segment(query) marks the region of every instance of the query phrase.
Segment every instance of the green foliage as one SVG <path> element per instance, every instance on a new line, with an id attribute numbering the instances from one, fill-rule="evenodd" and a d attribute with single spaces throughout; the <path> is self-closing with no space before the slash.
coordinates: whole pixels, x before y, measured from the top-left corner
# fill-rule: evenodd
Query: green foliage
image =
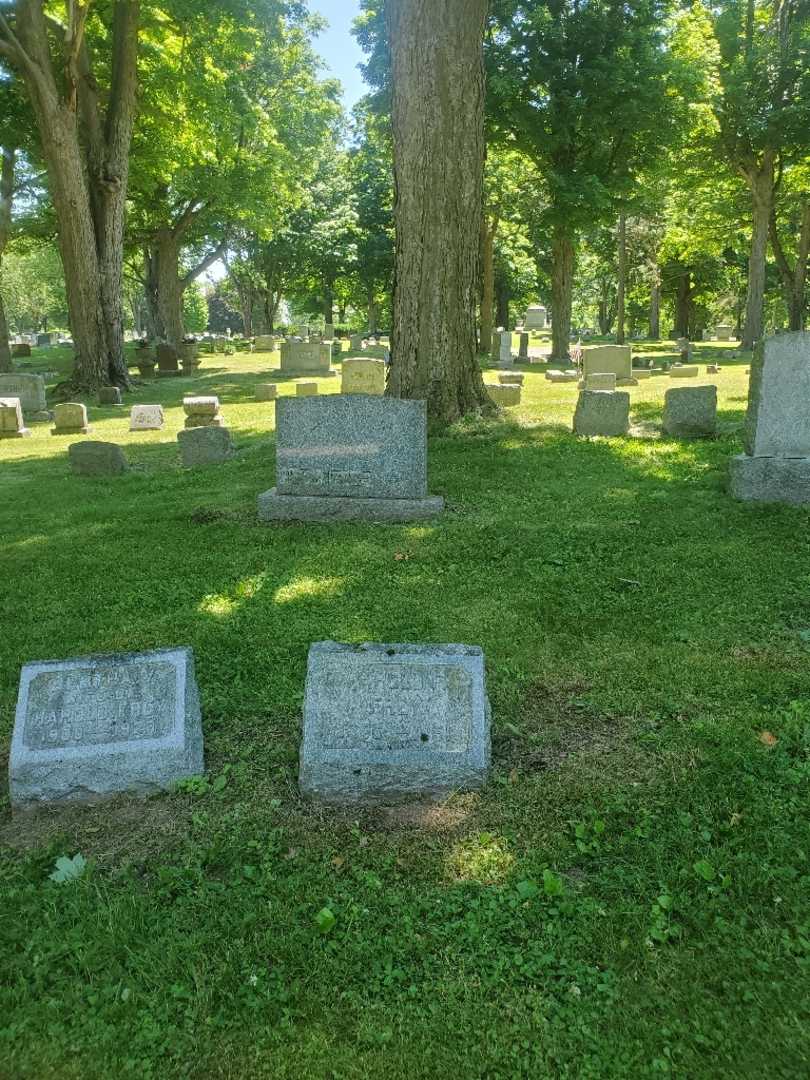
<path id="1" fill-rule="evenodd" d="M 192 282 L 185 292 L 183 298 L 183 322 L 187 333 L 202 333 L 208 328 L 208 302 L 203 290 L 198 282 Z"/>
<path id="2" fill-rule="evenodd" d="M 14 331 L 35 330 L 49 327 L 66 327 L 68 322 L 63 269 L 57 250 L 52 244 L 30 243 L 18 243 L 6 252 L 2 265 L 2 292 L 9 324 Z"/>

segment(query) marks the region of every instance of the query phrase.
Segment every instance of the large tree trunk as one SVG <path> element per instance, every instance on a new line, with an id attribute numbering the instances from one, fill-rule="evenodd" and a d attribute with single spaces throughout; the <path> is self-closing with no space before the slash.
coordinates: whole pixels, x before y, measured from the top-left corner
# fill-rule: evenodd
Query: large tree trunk
<path id="1" fill-rule="evenodd" d="M 675 306 L 675 336 L 689 338 L 689 331 L 692 293 L 691 270 L 684 269 L 678 279 Z"/>
<path id="2" fill-rule="evenodd" d="M 180 276 L 180 244 L 170 227 L 159 231 L 151 243 L 147 258 L 146 273 L 146 291 L 149 299 L 158 340 L 178 347 L 184 338 L 183 317 L 183 295 L 185 287 Z"/>
<path id="3" fill-rule="evenodd" d="M 367 320 L 369 333 L 373 336 L 378 332 L 378 307 L 376 299 L 374 287 L 370 285 L 367 290 Z M 343 311 L 339 311 L 339 319 L 342 324 L 344 321 Z"/>
<path id="4" fill-rule="evenodd" d="M 617 327 L 616 336 L 617 344 L 625 345 L 625 321 L 627 266 L 626 217 L 624 212 L 619 214 L 617 244 L 618 279 L 617 286 Z"/>
<path id="5" fill-rule="evenodd" d="M 25 81 L 36 120 L 49 181 L 49 190 L 56 214 L 59 247 L 63 264 L 71 329 L 76 348 L 72 389 L 90 390 L 108 382 L 127 387 L 129 382 L 123 351 L 123 298 L 122 293 L 123 235 L 131 137 L 135 108 L 139 0 L 114 0 L 111 39 L 110 87 L 105 109 L 101 103 L 84 37 L 87 7 L 69 6 L 69 24 L 65 29 L 62 56 L 52 61 L 49 34 L 42 0 L 16 0 L 15 37 L 0 29 L 0 42 Z"/>
<path id="6" fill-rule="evenodd" d="M 551 361 L 568 363 L 570 353 L 570 341 L 574 267 L 575 263 L 574 236 L 568 223 L 559 222 L 554 226 L 552 250 L 552 346 Z"/>
<path id="7" fill-rule="evenodd" d="M 774 199 L 774 153 L 767 150 L 760 165 L 751 165 L 743 171 L 749 185 L 752 201 L 752 236 L 749 266 L 745 322 L 742 341 L 742 348 L 750 349 L 762 338 L 764 329 L 764 297 L 766 277 L 766 261 L 771 213 Z"/>
<path id="8" fill-rule="evenodd" d="M 10 236 L 12 203 L 14 190 L 16 150 L 10 148 L 0 148 L 0 274 L 2 270 L 2 258 Z M 0 372 L 11 372 L 12 362 L 8 327 L 2 295 L 2 279 L 0 276 Z"/>
<path id="9" fill-rule="evenodd" d="M 334 322 L 334 282 L 327 282 L 325 285 L 325 290 L 323 312 L 325 323 L 332 326 Z"/>
<path id="10" fill-rule="evenodd" d="M 481 296 L 479 352 L 483 354 L 489 354 L 491 350 L 492 336 L 494 328 L 493 316 L 495 287 L 494 282 L 494 242 L 498 224 L 497 218 L 491 223 L 483 215 L 481 227 Z"/>
<path id="11" fill-rule="evenodd" d="M 655 263 L 651 269 L 651 283 L 649 317 L 649 332 L 651 340 L 660 340 L 661 284 L 659 266 Z"/>
<path id="12" fill-rule="evenodd" d="M 489 404 L 477 359 L 476 322 L 484 156 L 484 95 L 483 36 L 488 0 L 388 0 L 387 23 L 392 60 L 396 246 L 391 365 L 388 391 L 392 396 L 427 400 L 431 419 L 448 424 Z"/>

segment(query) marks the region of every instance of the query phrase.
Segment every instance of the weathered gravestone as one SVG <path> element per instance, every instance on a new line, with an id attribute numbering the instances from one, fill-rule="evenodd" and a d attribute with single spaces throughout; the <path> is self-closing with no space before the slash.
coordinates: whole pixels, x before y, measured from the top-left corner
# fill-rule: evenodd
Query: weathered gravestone
<path id="1" fill-rule="evenodd" d="M 116 386 L 109 386 L 100 388 L 99 393 L 99 406 L 121 406 L 123 402 L 120 388 Z"/>
<path id="2" fill-rule="evenodd" d="M 259 519 L 266 522 L 290 520 L 311 521 L 353 520 L 408 521 L 434 517 L 444 509 L 444 500 L 427 495 L 427 414 L 425 402 L 363 395 L 333 395 L 307 399 L 282 397 L 276 405 L 277 487 L 259 497 Z"/>
<path id="3" fill-rule="evenodd" d="M 220 410 L 220 403 L 217 396 L 188 396 L 183 398 L 183 407 L 185 415 L 185 429 L 204 427 L 223 427 L 225 422 Z"/>
<path id="4" fill-rule="evenodd" d="M 260 402 L 275 401 L 278 397 L 278 388 L 277 384 L 271 383 L 257 384 L 255 391 L 255 401 Z"/>
<path id="5" fill-rule="evenodd" d="M 528 333 L 524 332 L 520 334 L 519 343 L 519 360 L 526 362 L 529 358 L 529 351 L 528 353 L 530 339 L 530 335 Z"/>
<path id="6" fill-rule="evenodd" d="M 345 359 L 342 365 L 342 374 L 341 393 L 346 394 L 359 394 L 384 395 L 386 384 L 386 365 L 384 360 L 371 358 L 355 358 Z"/>
<path id="7" fill-rule="evenodd" d="M 494 403 L 504 407 L 516 406 L 521 404 L 521 387 L 517 385 L 503 384 L 499 383 L 497 384 L 485 384 L 485 388 L 489 397 Z"/>
<path id="8" fill-rule="evenodd" d="M 524 320 L 524 326 L 526 330 L 541 330 L 546 328 L 547 320 L 547 309 L 541 305 L 533 305 L 527 309 Z"/>
<path id="9" fill-rule="evenodd" d="M 334 328 L 334 324 L 326 323 L 324 327 L 323 340 L 327 342 L 332 342 L 335 338 Z"/>
<path id="10" fill-rule="evenodd" d="M 54 406 L 54 427 L 50 433 L 56 436 L 90 433 L 91 429 L 88 424 L 88 420 L 86 407 L 80 403 L 65 403 Z"/>
<path id="11" fill-rule="evenodd" d="M 281 372 L 285 375 L 316 375 L 320 377 L 329 377 L 338 374 L 331 368 L 332 354 L 332 345 L 324 343 L 316 343 L 288 341 L 281 345 Z"/>
<path id="12" fill-rule="evenodd" d="M 480 788 L 486 781 L 490 764 L 490 707 L 486 692 L 484 656 L 480 648 L 457 645 L 345 645 L 325 641 L 310 648 L 306 686 L 299 783 L 304 795 L 330 802 L 373 802 L 423 796 L 440 796 L 456 790 Z"/>
<path id="13" fill-rule="evenodd" d="M 588 346 L 582 350 L 582 373 L 585 380 L 591 375 L 596 374 L 611 373 L 616 376 L 617 385 L 632 385 L 634 381 L 634 374 L 632 366 L 632 352 L 630 346 L 606 345 L 599 346 Z"/>
<path id="14" fill-rule="evenodd" d="M 23 413 L 31 413 L 44 412 L 47 407 L 45 392 L 45 383 L 42 375 L 15 373 L 0 375 L 0 397 L 19 397 Z"/>
<path id="15" fill-rule="evenodd" d="M 582 388 L 595 391 L 616 391 L 617 379 L 615 374 L 611 373 L 594 373 L 587 375 L 583 382 Z"/>
<path id="16" fill-rule="evenodd" d="M 276 350 L 277 342 L 275 336 L 271 335 L 258 335 L 255 340 L 255 352 L 272 352 Z"/>
<path id="17" fill-rule="evenodd" d="M 319 390 L 317 382 L 310 380 L 304 380 L 298 379 L 295 383 L 297 397 L 307 397 L 318 396 Z"/>
<path id="18" fill-rule="evenodd" d="M 630 394 L 624 391 L 611 392 L 584 390 L 580 392 L 574 419 L 574 433 L 580 436 L 599 436 L 616 437 L 626 435 L 629 429 Z"/>
<path id="19" fill-rule="evenodd" d="M 503 385 L 514 385 L 522 387 L 524 385 L 525 377 L 524 373 L 520 372 L 500 372 L 498 375 L 498 382 Z"/>
<path id="20" fill-rule="evenodd" d="M 172 345 L 165 343 L 159 343 L 156 350 L 158 365 L 158 377 L 171 377 L 178 376 L 182 374 L 178 366 L 179 354 L 177 349 Z"/>
<path id="21" fill-rule="evenodd" d="M 499 360 L 500 352 L 500 341 L 501 331 L 495 330 L 492 334 L 490 353 L 492 359 L 496 362 Z"/>
<path id="22" fill-rule="evenodd" d="M 31 346 L 27 343 L 18 343 L 12 346 L 12 358 L 30 358 L 32 354 Z"/>
<path id="23" fill-rule="evenodd" d="M 498 361 L 501 366 L 510 368 L 513 364 L 512 345 L 512 333 L 509 331 L 502 331 L 499 335 L 499 344 Z"/>
<path id="24" fill-rule="evenodd" d="M 21 404 L 19 398 L 0 398 L 0 439 L 16 439 L 30 436 L 31 432 L 25 426 Z"/>
<path id="25" fill-rule="evenodd" d="M 230 433 L 226 428 L 217 426 L 202 426 L 178 432 L 178 440 L 183 466 L 186 468 L 223 463 L 233 456 L 234 448 Z"/>
<path id="26" fill-rule="evenodd" d="M 163 408 L 159 405 L 136 405 L 131 408 L 130 419 L 130 431 L 157 430 L 162 430 L 164 423 Z"/>
<path id="27" fill-rule="evenodd" d="M 121 447 L 113 443 L 94 441 L 73 444 L 68 448 L 69 464 L 74 474 L 85 476 L 111 476 L 120 475 L 128 471 L 128 463 Z"/>
<path id="28" fill-rule="evenodd" d="M 58 334 L 54 332 L 46 332 L 37 335 L 37 346 L 42 347 L 49 347 L 58 344 Z"/>
<path id="29" fill-rule="evenodd" d="M 364 338 L 363 335 L 351 335 L 349 341 L 349 349 L 353 352 L 362 350 L 364 342 Z"/>
<path id="30" fill-rule="evenodd" d="M 203 773 L 203 737 L 192 650 L 183 648 L 144 653 L 28 663 L 22 670 L 9 765 L 11 802 L 15 809 L 46 802 L 91 801 L 122 792 L 148 794 L 169 788 L 174 782 Z"/>
<path id="31" fill-rule="evenodd" d="M 669 374 L 670 378 L 694 378 L 699 376 L 699 367 L 695 365 L 674 364 L 670 369 Z"/>
<path id="32" fill-rule="evenodd" d="M 748 501 L 775 502 L 798 505 L 810 504 L 810 331 L 785 334 L 766 339 L 757 348 L 751 370 L 748 411 L 744 439 L 745 453 L 731 460 L 731 491 L 736 498 Z"/>
<path id="33" fill-rule="evenodd" d="M 732 339 L 733 327 L 727 324 L 721 324 L 716 327 L 716 336 L 718 341 L 729 341 Z"/>
<path id="34" fill-rule="evenodd" d="M 666 391 L 663 421 L 663 430 L 668 435 L 687 438 L 713 437 L 717 431 L 717 386 L 704 387 L 673 388 Z"/>

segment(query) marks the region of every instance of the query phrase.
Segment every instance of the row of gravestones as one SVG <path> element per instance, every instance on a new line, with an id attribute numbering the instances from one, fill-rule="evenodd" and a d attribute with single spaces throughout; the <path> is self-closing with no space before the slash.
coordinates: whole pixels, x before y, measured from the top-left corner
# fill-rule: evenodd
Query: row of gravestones
<path id="1" fill-rule="evenodd" d="M 490 715 L 481 649 L 464 646 L 376 645 L 352 646 L 321 642 L 311 647 L 305 688 L 304 733 L 300 755 L 300 784 L 304 794 L 334 801 L 361 801 L 438 793 L 481 785 L 486 778 L 490 757 Z M 22 670 L 10 759 L 10 795 L 16 808 L 44 802 L 96 798 L 122 791 L 149 793 L 201 772 L 204 766 L 202 724 L 191 650 L 179 649 L 144 654 L 29 663 Z M 362 395 L 334 395 L 322 398 L 282 398 L 277 405 L 277 487 L 258 498 L 261 520 L 415 520 L 440 513 L 444 502 L 427 494 L 426 403 Z M 733 485 L 740 496 L 810 505 L 810 333 L 768 340 L 755 359 L 744 454 L 732 467 Z"/>

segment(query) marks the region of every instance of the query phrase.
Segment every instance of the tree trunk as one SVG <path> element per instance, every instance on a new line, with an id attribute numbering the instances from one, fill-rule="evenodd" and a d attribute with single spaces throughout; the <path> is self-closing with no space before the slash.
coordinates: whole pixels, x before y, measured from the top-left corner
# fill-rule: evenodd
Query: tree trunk
<path id="1" fill-rule="evenodd" d="M 570 344 L 573 280 L 575 257 L 573 232 L 567 223 L 559 222 L 554 226 L 552 250 L 552 347 L 551 360 L 557 362 L 568 362 L 570 354 Z"/>
<path id="2" fill-rule="evenodd" d="M 334 322 L 334 282 L 327 282 L 325 285 L 323 312 L 325 323 L 332 326 Z"/>
<path id="3" fill-rule="evenodd" d="M 16 151 L 11 148 L 0 148 L 0 274 L 2 270 L 2 258 L 10 236 L 12 204 L 14 188 Z M 11 372 L 12 362 L 8 327 L 1 290 L 0 293 L 0 372 Z M 2 286 L 2 280 L 0 276 L 0 290 Z"/>
<path id="4" fill-rule="evenodd" d="M 371 335 L 376 335 L 378 328 L 378 310 L 373 286 L 369 286 L 367 293 L 367 304 L 368 330 Z M 340 318 L 341 323 L 344 322 L 342 312 Z"/>
<path id="5" fill-rule="evenodd" d="M 106 107 L 102 106 L 84 38 L 87 7 L 73 9 L 64 47 L 68 62 L 64 71 L 55 72 L 42 0 L 16 0 L 15 38 L 0 30 L 0 39 L 25 82 L 37 125 L 49 181 L 49 190 L 56 214 L 58 241 L 64 272 L 70 323 L 76 350 L 72 389 L 89 390 L 108 382 L 128 387 L 129 381 L 123 350 L 123 234 L 129 167 L 129 155 L 135 108 L 139 0 L 114 0 L 111 34 L 110 84 Z"/>
<path id="6" fill-rule="evenodd" d="M 660 330 L 661 288 L 660 272 L 657 263 L 652 268 L 652 277 L 650 297 L 649 320 L 649 332 L 651 340 L 659 340 L 661 335 Z"/>
<path id="7" fill-rule="evenodd" d="M 625 345 L 625 309 L 627 266 L 626 214 L 622 211 L 619 216 L 618 227 L 618 253 L 617 312 L 617 323 L 616 336 L 617 344 Z"/>
<path id="8" fill-rule="evenodd" d="M 178 347 L 184 338 L 182 302 L 185 289 L 180 274 L 179 261 L 180 245 L 171 228 L 163 228 L 156 236 L 150 246 L 147 265 L 147 290 L 158 340 Z"/>
<path id="9" fill-rule="evenodd" d="M 692 291 L 691 282 L 691 273 L 690 269 L 684 269 L 678 279 L 675 308 L 675 336 L 689 338 L 689 328 Z"/>
<path id="10" fill-rule="evenodd" d="M 782 281 L 784 294 L 789 318 L 789 330 L 794 331 L 804 330 L 805 320 L 805 294 L 808 264 L 810 253 L 810 197 L 805 197 L 802 203 L 802 211 L 797 248 L 796 262 L 791 269 L 779 235 L 775 207 L 772 207 L 769 228 L 771 244 Z"/>
<path id="11" fill-rule="evenodd" d="M 394 155 L 396 244 L 392 334 L 392 358 L 388 390 L 392 396 L 427 400 L 430 417 L 443 425 L 489 405 L 477 359 L 476 308 L 479 277 L 480 216 L 482 211 L 484 151 L 484 95 L 483 36 L 488 0 L 388 0 L 387 25 L 392 61 L 392 120 Z"/>
<path id="12" fill-rule="evenodd" d="M 489 354 L 491 350 L 492 337 L 494 326 L 493 318 L 494 314 L 494 242 L 498 224 L 497 219 L 490 225 L 487 218 L 483 215 L 481 227 L 481 275 L 482 279 L 481 288 L 480 331 L 479 352 L 483 354 Z"/>
<path id="13" fill-rule="evenodd" d="M 774 196 L 774 153 L 766 150 L 760 165 L 751 165 L 743 171 L 749 185 L 752 199 L 752 237 L 749 267 L 745 322 L 742 341 L 742 348 L 750 349 L 762 338 L 764 327 L 764 297 L 766 278 L 766 261 L 771 213 Z"/>

